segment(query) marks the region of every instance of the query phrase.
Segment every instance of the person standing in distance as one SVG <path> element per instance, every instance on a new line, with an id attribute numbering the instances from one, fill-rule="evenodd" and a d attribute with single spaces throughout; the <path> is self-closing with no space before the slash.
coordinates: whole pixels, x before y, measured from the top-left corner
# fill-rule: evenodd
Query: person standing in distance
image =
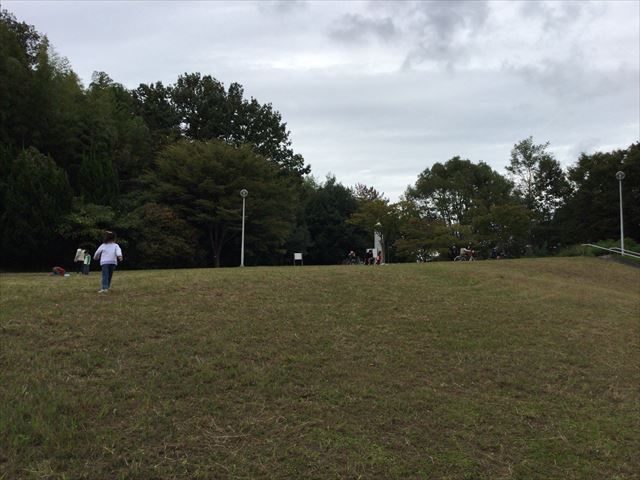
<path id="1" fill-rule="evenodd" d="M 84 276 L 89 274 L 91 265 L 92 257 L 89 251 L 85 251 L 84 262 L 83 268 L 83 272 Z"/>
<path id="2" fill-rule="evenodd" d="M 83 266 L 85 255 L 85 250 L 81 248 L 78 248 L 75 255 L 74 262 L 76 266 L 76 273 L 80 274 L 83 270 Z"/>
<path id="3" fill-rule="evenodd" d="M 100 293 L 107 293 L 110 287 L 113 273 L 119 261 L 123 261 L 122 251 L 119 245 L 115 243 L 116 237 L 115 233 L 110 231 L 105 231 L 103 242 L 96 251 L 93 258 L 100 261 L 102 273 L 102 281 Z"/>

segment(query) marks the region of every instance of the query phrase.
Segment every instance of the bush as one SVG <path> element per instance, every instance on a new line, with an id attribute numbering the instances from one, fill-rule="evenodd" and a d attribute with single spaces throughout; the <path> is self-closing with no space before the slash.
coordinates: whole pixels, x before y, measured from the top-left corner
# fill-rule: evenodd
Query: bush
<path id="1" fill-rule="evenodd" d="M 583 256 L 587 256 L 591 257 L 596 256 L 597 249 L 590 247 L 584 246 L 577 244 L 579 245 L 572 245 L 565 248 L 561 250 L 557 253 L 558 256 L 569 257 Z"/>
<path id="2" fill-rule="evenodd" d="M 625 250 L 629 250 L 637 252 L 640 252 L 640 245 L 631 238 L 625 236 L 624 242 Z M 597 241 L 596 245 L 606 248 L 616 248 L 620 247 L 620 240 L 618 239 L 615 240 L 609 239 L 607 240 Z M 608 252 L 603 251 L 603 255 Z"/>
<path id="3" fill-rule="evenodd" d="M 568 246 L 557 253 L 558 256 L 572 257 L 575 256 L 591 256 L 589 257 L 608 255 L 615 255 L 615 253 L 591 247 L 581 245 L 581 244 Z M 620 240 L 607 239 L 605 240 L 598 241 L 595 245 L 605 248 L 620 248 Z M 625 238 L 624 242 L 625 244 L 625 250 L 628 250 L 636 252 L 640 252 L 640 245 L 634 240 L 630 238 Z"/>

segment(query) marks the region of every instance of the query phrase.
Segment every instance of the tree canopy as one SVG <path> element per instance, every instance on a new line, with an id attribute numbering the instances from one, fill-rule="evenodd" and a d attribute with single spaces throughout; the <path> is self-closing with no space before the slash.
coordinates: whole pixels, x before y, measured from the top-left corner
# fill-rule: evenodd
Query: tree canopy
<path id="1" fill-rule="evenodd" d="M 393 261 L 413 261 L 427 257 L 448 258 L 452 245 L 472 246 L 485 255 L 494 247 L 512 256 L 552 253 L 569 244 L 619 238 L 618 170 L 624 171 L 623 193 L 626 235 L 640 241 L 640 143 L 608 152 L 583 153 L 572 166 L 565 167 L 554 157 L 549 142 L 537 143 L 531 136 L 514 144 L 507 162 L 506 172 L 500 173 L 484 162 L 460 158 L 425 160 L 424 169 L 398 202 L 391 201 L 370 185 L 343 186 L 332 174 L 320 183 L 310 176 L 310 167 L 292 145 L 290 130 L 276 107 L 247 95 L 241 83 L 225 85 L 210 74 L 184 72 L 172 83 L 152 82 L 129 89 L 101 71 L 94 73 L 88 86 L 83 85 L 65 57 L 56 52 L 47 37 L 5 10 L 0 10 L 0 240 L 2 248 L 0 267 L 26 269 L 69 264 L 77 246 L 95 247 L 104 229 L 116 230 L 125 249 L 128 267 L 226 266 L 239 264 L 241 213 L 239 190 L 246 187 L 246 263 L 257 265 L 291 264 L 293 252 L 303 252 L 306 264 L 337 264 L 352 250 L 363 256 L 365 248 L 372 248 L 374 229 L 383 232 L 385 254 Z"/>
<path id="2" fill-rule="evenodd" d="M 407 198 L 415 202 L 422 216 L 433 218 L 439 218 L 449 225 L 459 223 L 469 223 L 473 214 L 478 211 L 484 211 L 492 205 L 509 202 L 512 186 L 507 180 L 488 165 L 482 162 L 476 164 L 468 160 L 455 156 L 443 164 L 437 162 L 430 168 L 425 169 L 418 177 L 416 184 L 407 190 Z"/>
<path id="3" fill-rule="evenodd" d="M 250 195 L 246 212 L 248 252 L 249 256 L 270 251 L 283 244 L 291 230 L 294 206 L 293 192 L 290 180 L 279 175 L 278 168 L 246 146 L 237 148 L 220 141 L 196 141 L 184 140 L 168 147 L 160 153 L 157 162 L 157 170 L 149 179 L 161 202 L 170 206 L 190 224 L 200 227 L 206 238 L 213 264 L 219 268 L 221 263 L 223 247 L 232 241 L 240 231 L 242 216 L 240 190 L 247 189 Z"/>

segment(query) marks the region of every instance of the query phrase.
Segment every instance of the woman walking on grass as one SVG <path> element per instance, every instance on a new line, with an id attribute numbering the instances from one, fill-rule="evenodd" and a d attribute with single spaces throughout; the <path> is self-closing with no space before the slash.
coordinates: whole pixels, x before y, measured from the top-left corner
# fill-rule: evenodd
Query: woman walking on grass
<path id="1" fill-rule="evenodd" d="M 123 260 L 122 252 L 120 246 L 115 242 L 116 236 L 114 232 L 106 231 L 105 233 L 103 242 L 94 254 L 94 259 L 100 260 L 100 262 L 102 273 L 102 281 L 100 293 L 107 293 L 110 287 L 112 276 L 118 262 Z"/>

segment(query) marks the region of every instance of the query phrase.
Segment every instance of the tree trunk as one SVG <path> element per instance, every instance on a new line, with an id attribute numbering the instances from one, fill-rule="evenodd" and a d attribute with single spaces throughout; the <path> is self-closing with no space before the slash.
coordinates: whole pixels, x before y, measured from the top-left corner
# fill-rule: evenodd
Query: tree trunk
<path id="1" fill-rule="evenodd" d="M 211 246 L 214 259 L 214 268 L 220 268 L 220 262 L 222 247 L 225 240 L 225 236 L 226 231 L 217 227 L 209 226 L 209 233 Z"/>
<path id="2" fill-rule="evenodd" d="M 215 269 L 220 267 L 219 251 L 220 249 L 216 243 L 214 233 L 214 229 L 211 224 L 208 228 L 209 237 L 212 255 L 213 255 L 213 265 Z"/>

